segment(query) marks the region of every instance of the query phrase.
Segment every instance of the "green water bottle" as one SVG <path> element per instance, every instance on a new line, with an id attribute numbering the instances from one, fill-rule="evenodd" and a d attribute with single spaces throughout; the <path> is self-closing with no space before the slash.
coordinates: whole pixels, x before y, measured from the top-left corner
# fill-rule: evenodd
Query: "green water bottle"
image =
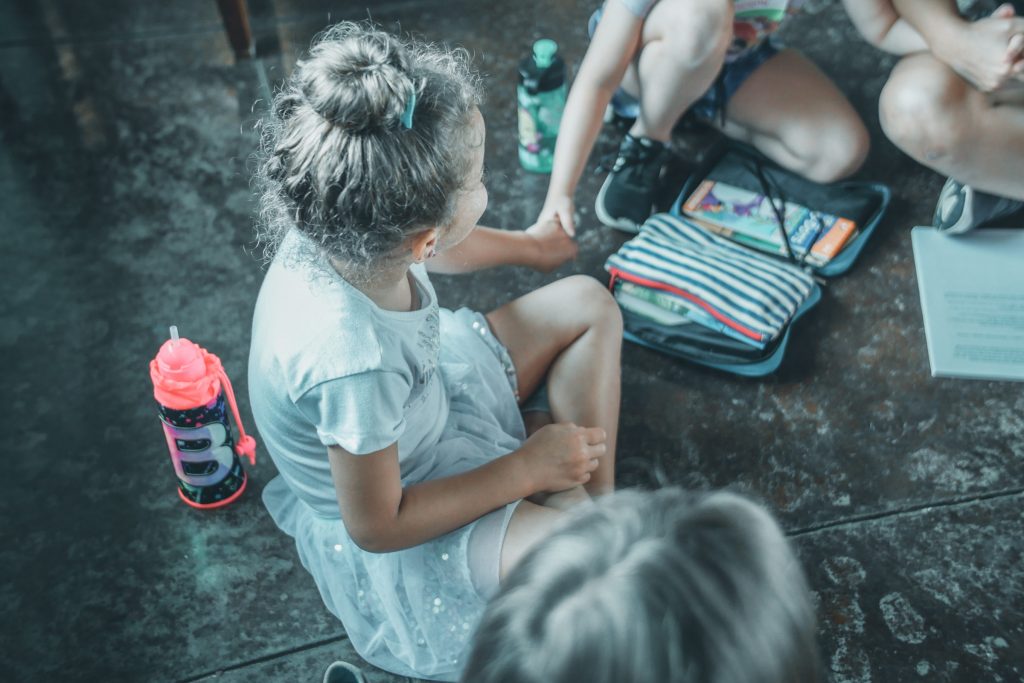
<path id="1" fill-rule="evenodd" d="M 557 42 L 549 39 L 540 39 L 533 44 L 533 53 L 520 61 L 517 91 L 518 99 L 518 143 L 519 159 L 524 170 L 548 174 L 551 170 L 557 135 L 567 95 L 565 63 L 558 54 Z"/>

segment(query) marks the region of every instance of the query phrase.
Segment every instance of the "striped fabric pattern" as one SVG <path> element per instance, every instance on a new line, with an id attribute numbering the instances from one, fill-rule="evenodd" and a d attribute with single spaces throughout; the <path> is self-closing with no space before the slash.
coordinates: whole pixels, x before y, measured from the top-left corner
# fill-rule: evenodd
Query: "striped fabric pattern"
<path id="1" fill-rule="evenodd" d="M 682 297 L 686 304 L 699 306 L 732 328 L 763 343 L 773 340 L 782 332 L 796 311 L 807 299 L 814 286 L 811 276 L 794 265 L 757 254 L 709 232 L 679 216 L 658 213 L 647 220 L 636 237 L 623 245 L 605 264 L 607 270 L 626 279 L 648 284 Z"/>

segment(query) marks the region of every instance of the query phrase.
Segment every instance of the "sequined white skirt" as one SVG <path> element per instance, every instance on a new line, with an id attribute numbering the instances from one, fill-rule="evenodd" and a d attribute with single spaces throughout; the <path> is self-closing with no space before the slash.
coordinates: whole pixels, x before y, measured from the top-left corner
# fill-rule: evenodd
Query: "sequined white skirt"
<path id="1" fill-rule="evenodd" d="M 312 575 L 328 608 L 341 620 L 357 652 L 371 664 L 398 674 L 441 681 L 457 681 L 478 621 L 497 580 L 501 543 L 515 503 L 426 544 L 393 553 L 375 554 L 363 551 L 351 541 L 339 516 L 323 517 L 301 502 L 278 476 L 265 487 L 262 499 L 279 527 L 295 539 L 301 561 Z M 404 484 L 466 472 L 519 447 L 526 435 L 516 400 L 514 369 L 503 347 L 495 341 L 482 316 L 466 309 L 453 312 L 441 309 L 441 332 L 440 376 L 450 408 L 446 427 L 437 443 L 420 447 L 402 466 Z M 406 470 L 417 473 L 412 481 L 405 476 Z"/>

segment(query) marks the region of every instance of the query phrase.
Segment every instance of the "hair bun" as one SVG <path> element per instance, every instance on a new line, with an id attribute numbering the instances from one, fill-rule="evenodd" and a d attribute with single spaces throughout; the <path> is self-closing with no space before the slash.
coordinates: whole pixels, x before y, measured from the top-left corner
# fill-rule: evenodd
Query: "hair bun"
<path id="1" fill-rule="evenodd" d="M 408 58 L 401 43 L 392 36 L 380 31 L 368 31 L 356 24 L 347 22 L 332 27 L 313 49 L 309 57 L 298 64 L 298 78 L 304 98 L 318 115 L 353 132 L 368 132 L 399 126 L 400 119 L 414 88 L 414 83 L 408 72 Z"/>

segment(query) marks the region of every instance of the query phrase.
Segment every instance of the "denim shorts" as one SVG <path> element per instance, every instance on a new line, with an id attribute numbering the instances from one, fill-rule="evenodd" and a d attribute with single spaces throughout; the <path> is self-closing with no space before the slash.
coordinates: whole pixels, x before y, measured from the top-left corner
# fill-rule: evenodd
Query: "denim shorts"
<path id="1" fill-rule="evenodd" d="M 724 118 L 725 109 L 729 101 L 751 74 L 780 51 L 784 47 L 777 41 L 770 37 L 744 52 L 735 60 L 725 63 L 711 87 L 691 105 L 684 116 L 690 115 L 708 121 Z M 639 101 L 620 87 L 613 96 L 611 105 L 617 114 L 626 118 L 636 118 L 639 114 Z M 588 34 L 592 37 L 603 12 L 603 7 L 598 9 L 591 15 L 588 25 Z"/>

